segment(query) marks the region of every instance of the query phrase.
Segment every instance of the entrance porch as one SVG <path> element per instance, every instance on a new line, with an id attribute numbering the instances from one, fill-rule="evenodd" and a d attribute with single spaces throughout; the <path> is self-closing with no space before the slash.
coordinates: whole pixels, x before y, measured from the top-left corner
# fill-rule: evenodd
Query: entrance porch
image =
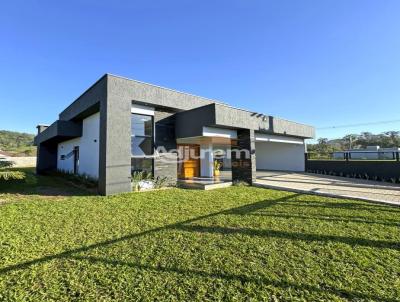
<path id="1" fill-rule="evenodd" d="M 231 153 L 232 139 L 223 137 L 193 137 L 189 138 L 177 139 L 177 148 L 179 152 L 178 163 L 178 185 L 185 188 L 205 189 L 205 190 L 224 187 L 232 185 L 232 174 Z"/>

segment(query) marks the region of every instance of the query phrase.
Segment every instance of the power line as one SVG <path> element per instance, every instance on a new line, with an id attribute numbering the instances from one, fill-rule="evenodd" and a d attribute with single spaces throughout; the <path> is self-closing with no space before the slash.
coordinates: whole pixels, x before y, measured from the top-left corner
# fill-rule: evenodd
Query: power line
<path id="1" fill-rule="evenodd" d="M 400 120 L 388 120 L 386 121 L 369 122 L 363 123 L 353 124 L 341 125 L 333 126 L 329 126 L 317 128 L 315 129 L 319 130 L 324 130 L 342 128 L 346 128 L 363 126 L 376 125 L 384 124 L 388 124 L 400 122 Z"/>

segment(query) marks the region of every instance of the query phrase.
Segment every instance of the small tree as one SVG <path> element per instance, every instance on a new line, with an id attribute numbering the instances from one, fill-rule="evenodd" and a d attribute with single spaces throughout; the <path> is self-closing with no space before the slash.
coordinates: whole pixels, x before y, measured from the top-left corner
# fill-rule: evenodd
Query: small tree
<path id="1" fill-rule="evenodd" d="M 10 161 L 2 160 L 0 160 L 0 169 L 11 168 L 13 165 L 14 167 L 14 162 Z"/>

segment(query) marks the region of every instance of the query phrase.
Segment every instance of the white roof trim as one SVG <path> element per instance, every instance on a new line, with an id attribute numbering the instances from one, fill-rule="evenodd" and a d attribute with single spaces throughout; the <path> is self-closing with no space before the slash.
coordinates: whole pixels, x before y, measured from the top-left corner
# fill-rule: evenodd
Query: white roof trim
<path id="1" fill-rule="evenodd" d="M 255 136 L 256 143 L 257 142 L 273 142 L 280 143 L 299 144 L 304 144 L 304 139 L 291 137 L 275 135 L 265 134 L 260 133 L 256 133 Z"/>
<path id="2" fill-rule="evenodd" d="M 155 107 L 150 107 L 137 104 L 132 104 L 131 109 L 131 113 L 138 114 L 154 116 Z"/>
<path id="3" fill-rule="evenodd" d="M 237 139 L 237 131 L 235 130 L 221 128 L 211 127 L 203 127 L 203 136 L 210 137 L 220 137 L 224 138 Z"/>

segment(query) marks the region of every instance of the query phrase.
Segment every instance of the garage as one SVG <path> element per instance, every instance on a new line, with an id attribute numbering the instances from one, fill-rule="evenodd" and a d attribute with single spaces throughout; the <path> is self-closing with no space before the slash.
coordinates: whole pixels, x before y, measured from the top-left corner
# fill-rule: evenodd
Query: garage
<path id="1" fill-rule="evenodd" d="M 256 136 L 256 166 L 257 170 L 265 170 L 288 171 L 304 172 L 305 168 L 305 143 L 303 139 L 291 137 L 273 135 L 257 133 Z"/>

